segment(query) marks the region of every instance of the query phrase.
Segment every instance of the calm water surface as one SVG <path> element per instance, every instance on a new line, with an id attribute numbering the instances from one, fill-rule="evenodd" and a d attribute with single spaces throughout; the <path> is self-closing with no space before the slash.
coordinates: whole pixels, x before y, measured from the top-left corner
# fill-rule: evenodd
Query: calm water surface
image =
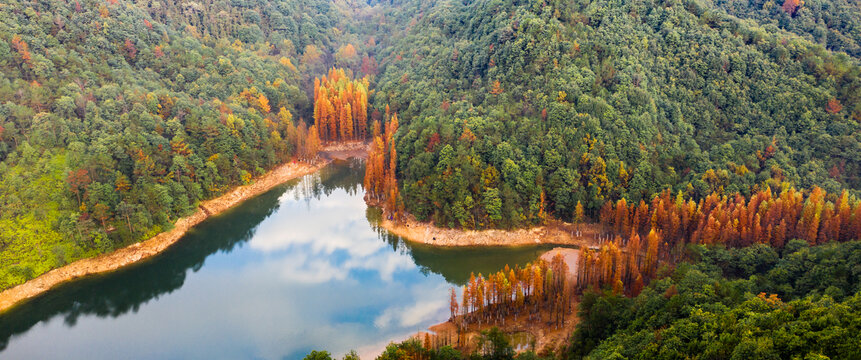
<path id="1" fill-rule="evenodd" d="M 448 318 L 448 288 L 465 283 L 471 271 L 487 273 L 509 264 L 530 262 L 550 247 L 439 249 L 405 242 L 377 227 L 380 212 L 363 204 L 361 184 L 364 167 L 360 161 L 337 162 L 318 173 L 294 180 L 199 225 L 172 248 L 155 258 L 116 272 L 72 282 L 29 302 L 0 317 L 0 359 L 300 359 L 312 349 L 326 349 L 339 357 L 353 348 L 367 360 L 376 356 L 389 341 L 399 340 Z"/>

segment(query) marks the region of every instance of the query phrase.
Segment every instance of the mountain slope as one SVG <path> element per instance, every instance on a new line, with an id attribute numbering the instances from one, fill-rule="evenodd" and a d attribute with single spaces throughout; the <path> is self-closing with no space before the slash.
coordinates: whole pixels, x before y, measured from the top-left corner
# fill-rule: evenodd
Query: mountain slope
<path id="1" fill-rule="evenodd" d="M 857 13 L 847 2 L 807 3 L 774 26 L 768 14 L 742 9 L 776 10 L 766 4 L 683 1 L 531 1 L 509 0 L 448 1 L 146 0 L 27 1 L 0 4 L 0 177 L 0 288 L 5 288 L 73 260 L 102 253 L 156 234 L 200 202 L 300 154 L 312 117 L 313 79 L 335 65 L 370 80 L 371 113 L 398 112 L 402 125 L 397 135 L 398 174 L 407 211 L 441 225 L 466 228 L 525 227 L 552 218 L 573 219 L 578 202 L 593 221 L 605 203 L 623 198 L 634 204 L 668 188 L 696 199 L 714 192 L 728 195 L 770 188 L 822 186 L 834 197 L 844 188 L 857 197 L 861 188 L 861 90 L 853 45 Z M 831 33 L 824 42 L 821 23 Z M 808 40 L 825 43 L 834 53 Z"/>
<path id="2" fill-rule="evenodd" d="M 481 227 L 523 226 L 540 222 L 543 212 L 569 220 L 579 200 L 592 217 L 606 201 L 626 198 L 630 204 L 667 188 L 698 198 L 713 192 L 747 194 L 763 186 L 780 187 L 782 182 L 805 188 L 820 186 L 836 194 L 840 188 L 861 189 L 859 64 L 843 53 L 832 53 L 789 33 L 757 27 L 692 1 L 553 1 L 542 3 L 497 0 L 468 2 L 442 1 L 415 16 L 403 40 L 382 53 L 376 107 L 388 104 L 399 113 L 402 125 L 398 141 L 399 167 L 407 209 L 418 216 L 448 226 Z"/>
<path id="3" fill-rule="evenodd" d="M 343 2 L 333 5 L 326 1 L 214 2 L 50 0 L 0 3 L 0 72 L 0 232 L 0 289 L 17 284 L 55 267 L 158 234 L 179 217 L 192 211 L 200 200 L 211 198 L 298 154 L 311 104 L 306 85 L 336 62 L 357 63 L 366 50 L 338 58 L 338 50 L 353 41 L 361 48 L 366 39 L 349 32 L 349 15 L 364 8 Z"/>
<path id="4" fill-rule="evenodd" d="M 710 4 L 722 10 L 733 16 L 744 19 L 751 19 L 763 26 L 771 25 L 799 35 L 811 41 L 822 45 L 830 50 L 844 52 L 856 58 L 861 57 L 861 3 L 843 0 L 786 0 L 782 2 L 754 0 L 738 1 L 728 1 L 718 0 Z"/>

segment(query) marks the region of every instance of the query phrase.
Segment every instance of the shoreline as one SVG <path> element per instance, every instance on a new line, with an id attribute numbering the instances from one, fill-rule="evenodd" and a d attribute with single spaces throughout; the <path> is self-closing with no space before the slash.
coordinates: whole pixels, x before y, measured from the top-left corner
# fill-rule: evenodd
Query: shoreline
<path id="1" fill-rule="evenodd" d="M 445 228 L 440 228 L 429 222 L 420 222 L 411 215 L 407 215 L 404 221 L 398 222 L 384 218 L 380 222 L 380 227 L 411 242 L 442 247 L 497 246 L 560 245 L 597 248 L 599 242 L 598 237 L 601 232 L 599 225 L 586 223 L 580 224 L 572 224 L 554 220 L 546 225 L 524 229 L 506 230 L 502 229 L 472 230 Z"/>
<path id="2" fill-rule="evenodd" d="M 253 197 L 263 193 L 290 180 L 315 173 L 329 164 L 335 159 L 345 159 L 351 157 L 361 157 L 367 146 L 362 141 L 324 147 L 320 153 L 320 160 L 314 163 L 293 161 L 280 165 L 254 180 L 251 184 L 235 187 L 223 195 L 201 202 L 193 214 L 180 218 L 175 222 L 173 228 L 146 240 L 94 257 L 81 259 L 61 267 L 53 269 L 23 283 L 0 292 L 0 315 L 21 302 L 38 296 L 63 283 L 86 276 L 110 272 L 152 257 L 162 252 L 177 242 L 192 228 L 212 216 L 217 215 Z"/>
<path id="3" fill-rule="evenodd" d="M 577 311 L 579 303 L 577 298 L 568 303 L 568 314 L 563 325 L 559 327 L 554 326 L 549 320 L 551 316 L 546 308 L 540 311 L 537 320 L 524 317 L 507 316 L 503 322 L 476 324 L 468 325 L 461 334 L 465 339 L 462 350 L 469 351 L 474 350 L 475 339 L 479 336 L 481 331 L 496 327 L 507 334 L 527 333 L 532 337 L 532 346 L 521 346 L 526 344 L 512 344 L 514 345 L 522 345 L 515 350 L 518 354 L 532 349 L 538 355 L 551 353 L 560 350 L 567 345 L 569 336 L 573 331 L 578 322 Z M 568 268 L 566 280 L 570 285 L 575 283 L 579 260 L 579 253 L 576 249 L 557 247 L 540 254 L 539 259 L 550 262 L 557 253 L 562 255 Z M 450 342 L 457 338 L 457 328 L 451 319 L 430 326 L 424 331 L 420 331 L 411 337 L 421 341 L 426 334 L 432 338 L 440 338 L 446 340 L 431 342 L 437 344 Z"/>

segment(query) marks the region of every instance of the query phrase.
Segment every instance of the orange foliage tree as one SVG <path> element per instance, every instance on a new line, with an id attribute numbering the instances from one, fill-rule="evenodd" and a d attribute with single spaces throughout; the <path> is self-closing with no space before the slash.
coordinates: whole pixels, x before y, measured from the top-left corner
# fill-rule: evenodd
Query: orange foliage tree
<path id="1" fill-rule="evenodd" d="M 549 320 L 558 326 L 563 324 L 569 310 L 574 288 L 567 281 L 567 266 L 561 254 L 557 254 L 550 262 L 539 259 L 537 262 L 521 267 L 517 265 L 513 268 L 507 265 L 501 270 L 487 276 L 471 274 L 469 282 L 462 288 L 462 304 L 459 308 L 462 314 L 458 317 L 453 315 L 454 322 L 459 327 L 473 323 L 503 324 L 507 317 L 512 317 L 516 320 L 520 316 L 525 316 L 529 319 L 541 320 L 542 310 L 550 310 L 544 313 L 550 316 Z M 452 310 L 457 310 L 454 290 L 452 288 Z"/>
<path id="2" fill-rule="evenodd" d="M 766 244 L 781 249 L 789 239 L 803 239 L 813 246 L 830 241 L 848 241 L 861 238 L 861 200 L 851 196 L 846 190 L 839 194 L 829 194 L 819 187 L 803 192 L 790 187 L 775 195 L 769 186 L 747 197 L 737 194 L 731 196 L 712 194 L 701 200 L 685 199 L 681 193 L 673 197 L 668 189 L 654 197 L 651 202 L 641 201 L 637 204 L 630 204 L 623 200 L 605 205 L 601 212 L 601 223 L 607 231 L 616 234 L 616 238 L 597 249 L 581 248 L 576 287 L 581 290 L 590 287 L 600 288 L 605 287 L 620 291 L 623 287 L 631 296 L 639 293 L 649 278 L 654 277 L 661 265 L 671 266 L 682 259 L 687 244 L 720 244 L 730 247 L 743 247 L 758 243 Z"/>
<path id="3" fill-rule="evenodd" d="M 367 79 L 357 80 L 350 79 L 344 69 L 332 68 L 326 76 L 315 79 L 314 90 L 315 101 L 314 106 L 314 116 L 315 122 L 320 132 L 320 138 L 324 141 L 337 141 L 360 140 L 367 138 L 368 90 L 369 83 Z"/>
<path id="4" fill-rule="evenodd" d="M 501 84 L 498 80 L 496 81 L 494 81 L 492 85 L 492 89 L 490 91 L 491 94 L 496 95 L 501 94 L 503 91 Z"/>
<path id="5" fill-rule="evenodd" d="M 384 133 L 379 133 L 380 125 L 377 121 L 374 125 L 373 140 L 369 151 L 364 182 L 364 187 L 370 200 L 383 203 L 385 209 L 397 219 L 403 212 L 403 205 L 401 201 L 396 177 L 397 159 L 397 153 L 394 140 L 394 136 L 398 129 L 398 118 L 395 112 L 386 123 Z"/>
<path id="6" fill-rule="evenodd" d="M 11 41 L 12 48 L 17 51 L 21 58 L 24 63 L 31 64 L 31 56 L 27 42 L 21 39 L 20 35 L 14 35 Z"/>
<path id="7" fill-rule="evenodd" d="M 830 114 L 834 114 L 838 113 L 843 109 L 843 105 L 836 98 L 832 98 L 827 102 L 825 110 Z"/>
<path id="8" fill-rule="evenodd" d="M 798 8 L 804 4 L 805 3 L 801 0 L 785 0 L 782 6 L 783 10 L 787 13 L 791 15 L 794 15 Z"/>
<path id="9" fill-rule="evenodd" d="M 621 201 L 617 203 L 601 221 L 606 228 L 618 233 L 628 223 L 621 223 L 625 217 L 617 215 L 634 212 L 634 219 L 631 226 L 632 230 L 641 236 L 654 229 L 674 249 L 687 243 L 722 244 L 733 247 L 742 247 L 757 243 L 764 243 L 780 248 L 787 239 L 799 238 L 815 244 L 831 241 L 847 241 L 861 237 L 861 219 L 854 215 L 861 210 L 861 200 L 849 196 L 845 190 L 840 194 L 830 194 L 818 187 L 803 192 L 791 187 L 775 195 L 769 186 L 747 197 L 737 194 L 730 196 L 714 193 L 697 202 L 678 195 L 673 199 L 668 190 L 658 195 L 649 203 L 642 202 L 637 208 Z M 646 226 L 640 224 L 642 217 L 648 218 Z M 629 232 L 619 234 L 627 236 Z"/>

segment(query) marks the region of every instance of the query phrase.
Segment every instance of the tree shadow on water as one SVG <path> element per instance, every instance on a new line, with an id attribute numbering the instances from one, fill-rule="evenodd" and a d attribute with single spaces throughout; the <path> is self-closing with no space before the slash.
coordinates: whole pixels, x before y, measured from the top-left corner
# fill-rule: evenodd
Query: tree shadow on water
<path id="1" fill-rule="evenodd" d="M 181 240 L 159 255 L 110 273 L 91 276 L 69 282 L 16 306 L 0 316 L 0 351 L 4 350 L 15 336 L 26 332 L 37 324 L 61 316 L 66 326 L 74 327 L 80 318 L 92 315 L 100 317 L 117 317 L 130 312 L 137 312 L 143 304 L 179 289 L 183 286 L 189 270 L 196 272 L 201 269 L 209 256 L 219 252 L 228 253 L 250 240 L 261 222 L 278 210 L 281 195 L 293 189 L 299 198 L 316 197 L 329 194 L 345 182 L 352 182 L 352 191 L 357 191 L 355 179 L 349 179 L 361 164 L 347 163 L 346 170 L 344 166 L 329 166 L 318 173 L 290 181 L 218 215 L 211 217 L 189 231 Z"/>

